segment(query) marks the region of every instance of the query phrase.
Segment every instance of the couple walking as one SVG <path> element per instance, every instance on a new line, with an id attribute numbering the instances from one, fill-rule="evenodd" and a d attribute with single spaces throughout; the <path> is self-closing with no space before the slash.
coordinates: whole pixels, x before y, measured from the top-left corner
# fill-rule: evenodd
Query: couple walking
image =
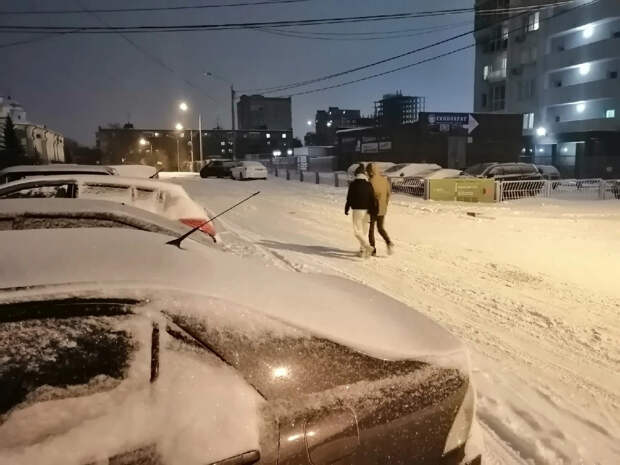
<path id="1" fill-rule="evenodd" d="M 390 256 L 393 252 L 393 244 L 384 228 L 384 223 L 391 192 L 391 187 L 387 178 L 380 174 L 375 164 L 371 163 L 365 167 L 362 163 L 355 171 L 355 178 L 349 186 L 345 208 L 345 215 L 349 215 L 349 210 L 352 210 L 352 217 L 354 234 L 360 244 L 360 255 L 364 258 L 376 255 L 376 250 L 374 229 L 376 224 L 379 233 L 385 240 Z"/>

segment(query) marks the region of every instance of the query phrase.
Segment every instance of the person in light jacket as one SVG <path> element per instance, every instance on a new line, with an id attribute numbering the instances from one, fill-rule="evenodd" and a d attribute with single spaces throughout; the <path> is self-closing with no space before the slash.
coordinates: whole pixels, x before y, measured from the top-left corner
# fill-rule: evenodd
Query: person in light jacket
<path id="1" fill-rule="evenodd" d="M 370 220 L 370 216 L 375 214 L 376 210 L 376 205 L 375 196 L 371 185 L 366 178 L 364 166 L 360 164 L 355 173 L 355 179 L 350 183 L 347 195 L 347 199 L 345 207 L 345 215 L 349 215 L 349 210 L 352 210 L 352 221 L 354 234 L 360 245 L 360 256 L 367 259 L 374 250 L 367 241 L 367 230 Z"/>
<path id="2" fill-rule="evenodd" d="M 371 215 L 369 231 L 369 243 L 372 248 L 372 256 L 376 255 L 376 249 L 374 229 L 376 224 L 379 233 L 385 241 L 387 246 L 388 254 L 393 254 L 394 246 L 389 236 L 384 227 L 385 218 L 391 194 L 391 185 L 388 179 L 380 173 L 375 163 L 369 163 L 366 168 L 373 191 L 377 207 L 376 214 Z"/>

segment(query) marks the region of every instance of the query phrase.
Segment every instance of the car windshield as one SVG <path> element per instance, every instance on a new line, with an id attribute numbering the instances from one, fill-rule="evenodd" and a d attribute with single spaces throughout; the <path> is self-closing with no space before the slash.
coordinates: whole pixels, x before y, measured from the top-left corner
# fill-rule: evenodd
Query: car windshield
<path id="1" fill-rule="evenodd" d="M 492 165 L 493 164 L 487 163 L 481 163 L 483 164 L 478 164 L 468 167 L 462 172 L 468 175 L 475 176 L 481 175 L 488 167 Z"/>

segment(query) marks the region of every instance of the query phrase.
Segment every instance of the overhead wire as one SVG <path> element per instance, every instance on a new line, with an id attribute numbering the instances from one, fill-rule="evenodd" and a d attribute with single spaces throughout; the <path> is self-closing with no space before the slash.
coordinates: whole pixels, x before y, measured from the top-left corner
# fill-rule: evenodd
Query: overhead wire
<path id="1" fill-rule="evenodd" d="M 86 12 L 83 10 L 68 9 L 60 10 L 16 10 L 0 11 L 0 15 L 10 15 L 14 16 L 23 15 L 55 15 L 78 14 L 90 13 L 99 14 L 124 13 L 147 12 L 172 11 L 203 9 L 228 8 L 238 7 L 271 5 L 303 3 L 315 0 L 263 0 L 254 2 L 242 2 L 223 4 L 189 5 L 185 5 L 162 7 L 121 8 L 111 9 L 91 9 Z"/>
<path id="2" fill-rule="evenodd" d="M 348 69 L 340 72 L 334 73 L 319 77 L 277 86 L 263 88 L 243 90 L 239 92 L 254 93 L 266 93 L 266 94 L 284 91 L 299 87 L 302 87 L 319 82 L 336 78 L 345 75 L 360 71 L 377 66 L 409 56 L 456 40 L 461 39 L 488 27 L 487 25 L 482 27 L 475 28 L 429 44 L 386 58 L 367 64 Z M 518 16 L 523 15 L 534 10 L 531 8 L 516 15 Z M 543 7 L 539 6 L 535 10 L 540 10 L 550 8 L 549 4 Z M 564 4 L 568 2 L 561 2 Z M 575 0 L 571 0 L 573 3 Z"/>
<path id="3" fill-rule="evenodd" d="M 440 59 L 476 47 L 476 42 L 462 47 L 409 64 L 349 81 L 344 82 L 320 88 L 303 91 L 285 95 L 289 97 L 312 94 L 346 86 L 380 77 L 407 69 Z M 576 6 L 570 9 L 561 11 L 555 14 L 545 18 L 541 18 L 539 22 L 545 22 L 575 10 L 589 6 L 599 2 L 601 0 L 593 0 Z M 508 35 L 524 31 L 522 26 L 508 31 L 507 34 Z M 504 22 L 501 21 L 493 25 L 498 25 Z M 488 39 L 490 41 L 495 39 Z"/>

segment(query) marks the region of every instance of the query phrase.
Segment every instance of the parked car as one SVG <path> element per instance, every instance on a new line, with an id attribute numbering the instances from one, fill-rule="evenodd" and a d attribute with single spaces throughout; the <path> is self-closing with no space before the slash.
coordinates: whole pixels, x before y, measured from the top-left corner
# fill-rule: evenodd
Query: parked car
<path id="1" fill-rule="evenodd" d="M 266 167 L 262 163 L 255 161 L 241 161 L 231 168 L 231 177 L 238 180 L 257 179 L 267 179 L 268 174 Z"/>
<path id="2" fill-rule="evenodd" d="M 353 180 L 355 171 L 361 163 L 366 167 L 370 163 L 375 164 L 378 168 L 380 172 L 384 173 L 390 167 L 394 166 L 394 163 L 390 162 L 361 161 L 363 162 L 357 162 L 352 164 L 347 168 L 347 172 L 349 179 Z"/>
<path id="3" fill-rule="evenodd" d="M 528 163 L 503 163 L 491 162 L 489 163 L 482 163 L 469 167 L 463 171 L 463 176 L 470 176 L 481 178 L 491 178 L 498 181 L 507 181 L 542 180 L 543 176 L 535 165 Z"/>
<path id="4" fill-rule="evenodd" d="M 0 404 L 3 436 L 0 463 L 73 464 L 102 463 L 151 465 L 192 464 L 240 464 L 285 465 L 343 463 L 395 465 L 408 463 L 481 464 L 479 430 L 475 417 L 475 393 L 466 349 L 455 337 L 422 314 L 368 287 L 335 276 L 288 273 L 187 241 L 181 249 L 164 244 L 168 237 L 132 229 L 89 229 L 0 231 L 3 252 L 0 273 L 0 340 L 11 344 L 0 344 L 0 385 L 3 389 Z"/>
<path id="5" fill-rule="evenodd" d="M 64 198 L 106 200 L 133 206 L 162 216 L 171 220 L 179 221 L 187 226 L 195 227 L 205 222 L 208 218 L 205 209 L 192 200 L 185 190 L 179 185 L 156 180 L 115 176 L 77 175 L 66 175 L 29 178 L 0 186 L 0 199 L 13 198 Z M 201 226 L 201 231 L 208 235 L 215 241 L 217 240 L 215 227 L 211 223 Z"/>
<path id="6" fill-rule="evenodd" d="M 393 181 L 399 178 L 412 177 L 417 176 L 417 177 L 429 175 L 431 173 L 440 170 L 442 167 L 436 164 L 420 163 L 403 163 L 392 166 L 384 171 L 384 175 Z"/>
<path id="7" fill-rule="evenodd" d="M 47 176 L 73 174 L 74 175 L 80 174 L 85 175 L 113 175 L 118 174 L 114 168 L 108 166 L 94 165 L 62 164 L 49 164 L 47 165 L 21 165 L 13 166 L 0 170 L 0 184 L 6 183 L 29 177 L 40 176 Z"/>
<path id="8" fill-rule="evenodd" d="M 559 171 L 555 166 L 551 165 L 536 165 L 540 173 L 544 179 L 549 180 L 557 180 L 561 179 L 561 175 Z"/>
<path id="9" fill-rule="evenodd" d="M 89 200 L 54 198 L 39 199 L 1 199 L 0 204 L 0 225 L 2 230 L 85 228 L 126 228 L 158 233 L 167 235 L 171 239 L 176 238 L 188 232 L 191 228 L 178 221 L 168 219 L 148 211 L 119 203 L 101 200 Z M 207 234 L 192 234 L 190 240 L 206 245 L 213 245 L 212 239 Z"/>
<path id="10" fill-rule="evenodd" d="M 437 170 L 424 173 L 422 175 L 402 178 L 395 178 L 395 182 L 392 183 L 395 192 L 400 192 L 419 197 L 423 197 L 425 193 L 425 181 L 429 179 L 441 179 L 458 178 L 463 171 L 455 169 L 442 169 Z"/>
<path id="11" fill-rule="evenodd" d="M 231 177 L 231 168 L 235 166 L 236 162 L 232 160 L 213 160 L 202 168 L 200 171 L 201 178 L 213 177 L 222 178 L 226 178 Z"/>

